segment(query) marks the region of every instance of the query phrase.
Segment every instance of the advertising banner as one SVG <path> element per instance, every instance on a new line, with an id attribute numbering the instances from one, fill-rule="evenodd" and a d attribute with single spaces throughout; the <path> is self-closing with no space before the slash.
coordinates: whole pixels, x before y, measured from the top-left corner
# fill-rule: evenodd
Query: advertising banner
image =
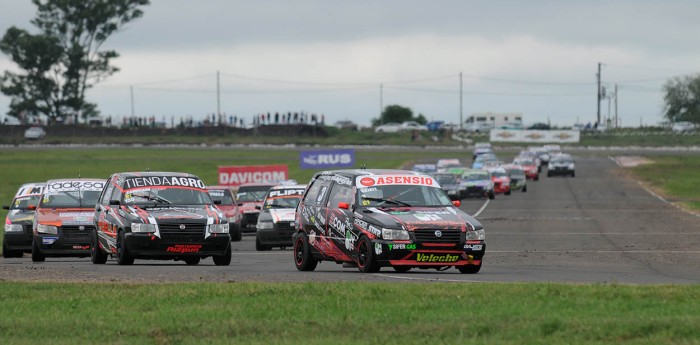
<path id="1" fill-rule="evenodd" d="M 350 168 L 354 166 L 355 162 L 355 153 L 354 149 L 334 149 L 332 150 L 323 150 L 301 151 L 300 154 L 300 167 L 303 169 L 313 169 L 346 168 Z"/>
<path id="2" fill-rule="evenodd" d="M 218 169 L 219 185 L 230 186 L 240 186 L 241 184 L 254 183 L 275 183 L 289 179 L 288 178 L 288 165 L 252 165 L 250 166 L 220 166 Z"/>
<path id="3" fill-rule="evenodd" d="M 534 143 L 578 143 L 580 140 L 580 132 L 577 130 L 516 130 L 494 129 L 490 131 L 490 142 L 511 142 Z"/>

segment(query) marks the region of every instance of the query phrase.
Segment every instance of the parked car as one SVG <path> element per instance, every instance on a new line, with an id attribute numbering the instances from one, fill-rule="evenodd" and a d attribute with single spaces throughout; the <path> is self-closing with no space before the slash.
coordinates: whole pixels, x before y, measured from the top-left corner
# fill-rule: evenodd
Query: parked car
<path id="1" fill-rule="evenodd" d="M 24 138 L 27 139 L 39 139 L 43 138 L 47 135 L 45 131 L 42 127 L 34 126 L 29 128 L 24 132 Z"/>
<path id="2" fill-rule="evenodd" d="M 678 122 L 672 124 L 671 130 L 675 133 L 679 134 L 683 133 L 687 133 L 695 131 L 696 127 L 697 126 L 693 123 L 688 121 L 682 121 Z"/>
<path id="3" fill-rule="evenodd" d="M 419 124 L 418 122 L 412 121 L 407 121 L 402 123 L 399 130 L 402 131 L 415 131 L 413 130 L 422 131 L 428 131 L 428 127 L 424 125 Z"/>
<path id="4" fill-rule="evenodd" d="M 489 123 L 485 122 L 475 122 L 477 123 L 472 123 L 467 125 L 464 129 L 468 132 L 477 133 L 482 133 L 489 132 L 492 128 L 493 130 L 493 125 Z"/>
<path id="5" fill-rule="evenodd" d="M 294 247 L 293 260 L 298 271 L 313 271 L 321 260 L 342 264 L 346 267 L 356 267 L 362 272 L 376 272 L 387 265 L 400 273 L 416 267 L 442 270 L 453 267 L 466 274 L 479 273 L 485 251 L 485 232 L 482 224 L 459 208 L 460 201 L 451 201 L 434 178 L 420 173 L 398 170 L 349 170 L 323 171 L 314 175 L 296 212 L 297 228 L 293 238 Z"/>
<path id="6" fill-rule="evenodd" d="M 401 124 L 397 123 L 389 122 L 391 123 L 386 123 L 376 127 L 375 129 L 375 133 L 396 133 L 400 131 L 401 129 Z"/>
<path id="7" fill-rule="evenodd" d="M 357 131 L 358 129 L 358 125 L 351 121 L 337 121 L 334 126 L 340 129 L 350 130 Z"/>

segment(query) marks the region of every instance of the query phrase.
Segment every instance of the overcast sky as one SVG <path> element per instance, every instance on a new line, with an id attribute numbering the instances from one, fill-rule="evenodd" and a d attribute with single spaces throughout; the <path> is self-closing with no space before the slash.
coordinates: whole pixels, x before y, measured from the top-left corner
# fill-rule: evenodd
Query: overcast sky
<path id="1" fill-rule="evenodd" d="M 603 62 L 602 81 L 609 91 L 618 83 L 618 112 L 624 126 L 656 123 L 662 120 L 663 104 L 662 84 L 673 76 L 700 72 L 700 3 L 696 0 L 680 1 L 427 1 L 233 0 L 152 0 L 152 4 L 143 8 L 145 14 L 108 39 L 105 48 L 117 50 L 121 56 L 113 62 L 122 70 L 88 92 L 88 101 L 97 103 L 102 114 L 119 117 L 132 115 L 130 89 L 133 85 L 135 115 L 171 118 L 190 115 L 197 119 L 217 111 L 216 76 L 220 72 L 221 111 L 251 120 L 253 113 L 299 111 L 326 115 L 326 122 L 348 119 L 367 126 L 379 114 L 381 105 L 400 104 L 430 119 L 458 123 L 460 118 L 459 73 L 463 73 L 463 117 L 476 112 L 523 112 L 525 123 L 546 122 L 562 125 L 596 121 L 596 63 Z M 13 25 L 36 32 L 30 23 L 36 10 L 29 0 L 4 0 L 0 2 L 0 35 Z M 5 55 L 0 55 L 0 71 L 16 68 Z M 0 113 L 6 113 L 10 99 L 0 94 Z M 608 116 L 608 101 L 602 103 L 602 117 Z"/>

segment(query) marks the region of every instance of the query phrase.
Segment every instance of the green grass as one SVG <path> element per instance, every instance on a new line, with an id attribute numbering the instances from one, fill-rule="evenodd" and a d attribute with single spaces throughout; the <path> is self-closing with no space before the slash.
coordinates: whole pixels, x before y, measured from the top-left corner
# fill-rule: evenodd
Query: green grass
<path id="1" fill-rule="evenodd" d="M 652 156 L 648 157 L 655 163 L 651 164 L 641 165 L 632 169 L 636 176 L 656 190 L 660 191 L 663 196 L 673 202 L 679 202 L 687 207 L 696 210 L 700 210 L 700 156 L 688 155 L 676 155 L 672 156 Z"/>
<path id="2" fill-rule="evenodd" d="M 632 344 L 697 343 L 700 338 L 700 286 L 642 286 L 531 284 L 402 284 L 376 283 L 234 283 L 138 284 L 30 283 L 0 282 L 1 295 L 0 332 L 3 344 L 24 343 L 76 344 L 101 342 L 124 344 L 256 343 L 263 344 L 382 344 L 389 343 L 412 344 L 484 344 L 488 343 L 511 344 L 547 343 L 562 344 L 628 343 Z"/>

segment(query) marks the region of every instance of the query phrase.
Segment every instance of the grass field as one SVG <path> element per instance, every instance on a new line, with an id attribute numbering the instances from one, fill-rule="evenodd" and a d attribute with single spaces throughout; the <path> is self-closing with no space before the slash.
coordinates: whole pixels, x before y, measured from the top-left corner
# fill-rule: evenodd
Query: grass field
<path id="1" fill-rule="evenodd" d="M 648 156 L 654 163 L 637 166 L 631 171 L 640 179 L 645 182 L 669 200 L 673 202 L 679 202 L 689 208 L 696 210 L 700 210 L 700 156 L 682 155 L 676 156 Z"/>
<path id="2" fill-rule="evenodd" d="M 647 286 L 524 284 L 472 284 L 294 283 L 208 283 L 132 285 L 128 284 L 28 283 L 2 282 L 0 332 L 3 344 L 41 343 L 62 344 L 97 343 L 138 344 L 390 344 L 529 344 L 533 343 L 574 344 L 628 343 L 633 344 L 694 344 L 700 339 L 700 286 Z"/>

